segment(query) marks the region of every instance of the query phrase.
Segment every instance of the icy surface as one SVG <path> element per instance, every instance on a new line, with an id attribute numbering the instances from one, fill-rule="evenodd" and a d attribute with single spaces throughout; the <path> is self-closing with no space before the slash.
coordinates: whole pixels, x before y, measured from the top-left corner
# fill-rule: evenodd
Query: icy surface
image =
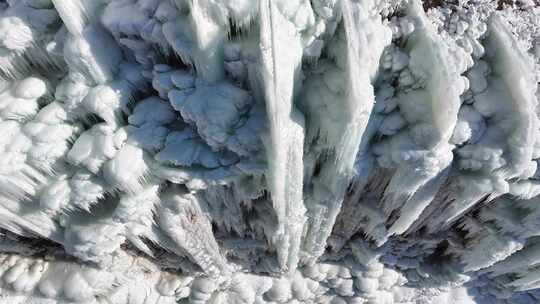
<path id="1" fill-rule="evenodd" d="M 42 304 L 65 303 L 106 304 L 203 303 L 439 304 L 506 303 L 540 303 L 540 107 L 540 2 L 533 0 L 499 1 L 337 0 L 0 0 L 0 303 Z"/>

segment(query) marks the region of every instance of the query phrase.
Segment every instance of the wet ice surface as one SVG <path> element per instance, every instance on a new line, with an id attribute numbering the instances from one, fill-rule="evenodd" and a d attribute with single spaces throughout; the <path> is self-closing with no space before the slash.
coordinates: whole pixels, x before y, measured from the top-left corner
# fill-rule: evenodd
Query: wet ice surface
<path id="1" fill-rule="evenodd" d="M 407 0 L 223 0 L 0 0 L 0 303 L 437 303 L 538 303 L 540 299 L 540 175 L 536 166 L 540 153 L 538 106 L 540 71 L 540 8 L 532 1 L 517 1 L 512 5 L 483 0 L 441 4 Z"/>

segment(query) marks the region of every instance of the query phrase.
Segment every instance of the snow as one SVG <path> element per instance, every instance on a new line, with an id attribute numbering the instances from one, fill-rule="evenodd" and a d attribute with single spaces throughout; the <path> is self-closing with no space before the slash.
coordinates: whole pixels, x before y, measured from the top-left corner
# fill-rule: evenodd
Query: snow
<path id="1" fill-rule="evenodd" d="M 538 303 L 540 296 L 540 173 L 538 166 L 540 143 L 538 108 L 540 69 L 540 7 L 532 1 L 465 0 L 461 1 L 377 0 L 91 0 L 0 0 L 0 295 L 0 303 L 115 303 L 293 303 L 400 304 L 423 303 Z"/>

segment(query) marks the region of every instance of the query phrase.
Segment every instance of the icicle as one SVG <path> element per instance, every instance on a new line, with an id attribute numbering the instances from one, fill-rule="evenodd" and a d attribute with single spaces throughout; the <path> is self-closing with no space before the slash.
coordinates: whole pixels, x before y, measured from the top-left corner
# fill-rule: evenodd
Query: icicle
<path id="1" fill-rule="evenodd" d="M 500 261 L 502 261 L 517 251 L 521 250 L 523 247 L 523 242 L 517 239 L 505 235 L 499 236 L 496 231 L 488 231 L 488 235 L 484 237 L 472 248 L 463 254 L 460 258 L 464 266 L 464 272 L 475 271 L 489 267 Z"/>
<path id="2" fill-rule="evenodd" d="M 120 199 L 118 205 L 114 211 L 113 215 L 113 219 L 124 224 L 126 237 L 136 247 L 150 256 L 153 256 L 152 252 L 142 240 L 142 238 L 150 238 L 152 234 L 152 226 L 155 225 L 154 218 L 154 214 L 155 206 L 160 202 L 159 193 L 159 185 L 155 184 L 149 184 L 141 191 L 135 195 L 123 195 Z"/>
<path id="3" fill-rule="evenodd" d="M 537 116 L 535 112 L 530 110 L 536 108 L 538 103 L 535 93 L 537 89 L 537 85 L 535 79 L 533 65 L 527 53 L 523 52 L 517 44 L 517 40 L 510 31 L 506 22 L 497 13 L 492 16 L 489 25 L 490 37 L 490 41 L 495 52 L 493 59 L 494 64 L 493 68 L 495 74 L 501 77 L 509 91 L 511 106 L 516 116 L 516 126 L 507 141 L 509 153 L 508 162 L 503 171 L 507 178 L 521 177 L 528 167 L 532 160 L 533 148 L 535 143 L 539 125 Z"/>
<path id="4" fill-rule="evenodd" d="M 517 189 L 509 187 L 508 180 L 528 178 L 536 164 L 532 161 L 534 144 L 537 136 L 539 123 L 535 112 L 529 110 L 536 108 L 538 103 L 535 95 L 536 85 L 534 81 L 534 73 L 528 55 L 521 50 L 508 27 L 498 14 L 494 14 L 491 18 L 489 24 L 489 33 L 486 44 L 487 48 L 493 50 L 486 58 L 493 70 L 493 74 L 488 80 L 488 88 L 482 93 L 476 96 L 473 105 L 481 114 L 489 118 L 486 134 L 476 144 L 467 146 L 459 150 L 461 166 L 472 170 L 476 167 L 475 174 L 459 175 L 456 182 L 460 187 L 459 191 L 451 196 L 452 203 L 438 210 L 438 214 L 429 221 L 428 226 L 433 231 L 444 229 L 484 198 L 488 202 L 501 195 Z"/>
<path id="5" fill-rule="evenodd" d="M 301 62 L 302 50 L 300 39 L 295 27 L 281 14 L 277 7 L 272 1 L 266 0 L 260 2 L 260 44 L 262 64 L 261 71 L 262 84 L 270 126 L 270 141 L 268 145 L 268 160 L 269 166 L 268 181 L 273 203 L 278 219 L 278 225 L 273 242 L 277 248 L 279 264 L 285 270 L 294 271 L 298 263 L 302 230 L 305 220 L 305 209 L 302 196 L 303 176 L 303 167 L 304 117 L 293 107 L 293 97 L 299 83 L 298 74 Z"/>
<path id="6" fill-rule="evenodd" d="M 64 48 L 64 56 L 67 63 L 72 74 L 77 75 L 74 77 L 84 79 L 87 84 L 95 85 L 96 84 L 104 84 L 113 80 L 119 69 L 120 62 L 122 61 L 122 53 L 117 43 L 109 33 L 98 26 L 88 25 L 80 34 L 68 36 Z"/>
<path id="7" fill-rule="evenodd" d="M 24 217 L 20 215 L 21 210 L 20 203 L 8 200 L 4 197 L 0 197 L 3 201 L 0 205 L 0 226 L 4 229 L 10 230 L 23 236 L 40 236 L 58 242 L 62 240 L 61 227 L 51 218 L 46 214 L 36 210 L 27 211 Z"/>
<path id="8" fill-rule="evenodd" d="M 365 182 L 365 185 L 354 184 L 355 192 L 346 195 L 339 215 L 336 221 L 332 237 L 329 241 L 333 251 L 340 250 L 351 237 L 360 230 L 370 237 L 374 240 L 381 240 L 385 238 L 386 232 L 384 225 L 384 212 L 379 208 L 379 203 L 385 190 L 389 183 L 394 171 L 381 168 L 376 168 Z"/>
<path id="9" fill-rule="evenodd" d="M 89 19 L 88 13 L 84 5 L 81 0 L 51 0 L 66 27 L 71 34 L 77 36 L 81 35 L 83 30 L 88 23 Z M 95 2 L 100 2 L 96 0 Z"/>
<path id="10" fill-rule="evenodd" d="M 346 76 L 345 99 L 342 105 L 335 104 L 336 107 L 341 106 L 340 112 L 342 116 L 335 126 L 339 131 L 331 133 L 341 134 L 339 139 L 328 139 L 335 143 L 332 154 L 323 166 L 320 177 L 313 179 L 315 193 L 307 201 L 309 218 L 303 243 L 303 257 L 307 263 L 312 264 L 324 252 L 327 240 L 330 235 L 341 206 L 347 187 L 354 173 L 354 164 L 363 134 L 366 129 L 374 101 L 374 94 L 370 79 L 371 75 L 372 60 L 378 61 L 378 57 L 372 59 L 368 42 L 368 30 L 360 28 L 359 23 L 365 25 L 370 24 L 369 13 L 365 7 L 358 7 L 349 0 L 343 0 L 342 4 L 343 22 L 347 44 L 346 55 Z M 358 10 L 359 16 L 355 16 L 354 10 Z M 328 100 L 328 104 L 335 101 Z M 385 39 L 384 35 L 379 39 Z"/>
<path id="11" fill-rule="evenodd" d="M 526 245 L 523 249 L 515 253 L 506 259 L 494 265 L 486 270 L 489 272 L 489 276 L 497 276 L 514 272 L 523 271 L 527 271 L 528 267 L 531 266 L 540 264 L 540 243 L 535 243 Z"/>
<path id="12" fill-rule="evenodd" d="M 410 49 L 409 67 L 412 74 L 422 78 L 425 82 L 425 88 L 403 93 L 398 96 L 398 105 L 411 124 L 410 139 L 419 147 L 407 154 L 399 165 L 396 173 L 385 192 L 383 200 L 383 207 L 387 216 L 399 208 L 398 218 L 391 218 L 391 226 L 388 230 L 387 236 L 404 233 L 420 216 L 423 211 L 433 200 L 438 190 L 446 179 L 453 156 L 452 151 L 453 147 L 449 142 L 457 121 L 458 110 L 461 104 L 460 97 L 464 88 L 460 69 L 462 65 L 456 63 L 456 59 L 452 57 L 449 47 L 437 33 L 428 19 L 419 1 L 413 1 L 409 7 L 409 14 L 420 24 L 408 39 L 406 48 Z M 422 117 L 417 117 L 415 112 L 421 107 L 429 108 Z"/>
<path id="13" fill-rule="evenodd" d="M 537 269 L 530 271 L 525 274 L 520 278 L 513 281 L 509 283 L 510 286 L 514 286 L 520 288 L 517 290 L 522 290 L 520 291 L 527 290 L 537 288 L 540 284 L 540 269 Z"/>
<path id="14" fill-rule="evenodd" d="M 188 257 L 202 268 L 205 273 L 212 275 L 227 274 L 230 270 L 226 260 L 221 254 L 217 243 L 212 231 L 212 227 L 210 221 L 202 211 L 199 202 L 199 198 L 191 194 L 185 193 L 176 188 L 172 188 L 163 194 L 161 203 L 157 211 L 157 221 L 161 228 L 174 242 L 177 248 L 176 253 L 181 256 L 187 253 Z"/>
<path id="15" fill-rule="evenodd" d="M 196 68 L 201 77 L 208 82 L 212 83 L 221 79 L 224 77 L 223 54 L 223 46 L 226 36 L 226 31 L 224 22 L 227 20 L 227 16 L 222 13 L 220 5 L 212 0 L 192 0 L 191 7 L 191 15 L 195 40 L 198 50 L 193 50 L 192 56 Z"/>

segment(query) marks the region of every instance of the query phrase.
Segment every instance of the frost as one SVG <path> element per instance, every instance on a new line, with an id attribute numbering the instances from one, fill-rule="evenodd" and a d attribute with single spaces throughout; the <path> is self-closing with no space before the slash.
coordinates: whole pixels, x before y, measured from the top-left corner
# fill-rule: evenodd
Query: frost
<path id="1" fill-rule="evenodd" d="M 384 303 L 538 303 L 540 299 L 540 171 L 540 126 L 538 116 L 540 68 L 540 9 L 535 1 L 292 0 L 0 0 L 0 239 L 0 303 L 246 303 Z"/>

